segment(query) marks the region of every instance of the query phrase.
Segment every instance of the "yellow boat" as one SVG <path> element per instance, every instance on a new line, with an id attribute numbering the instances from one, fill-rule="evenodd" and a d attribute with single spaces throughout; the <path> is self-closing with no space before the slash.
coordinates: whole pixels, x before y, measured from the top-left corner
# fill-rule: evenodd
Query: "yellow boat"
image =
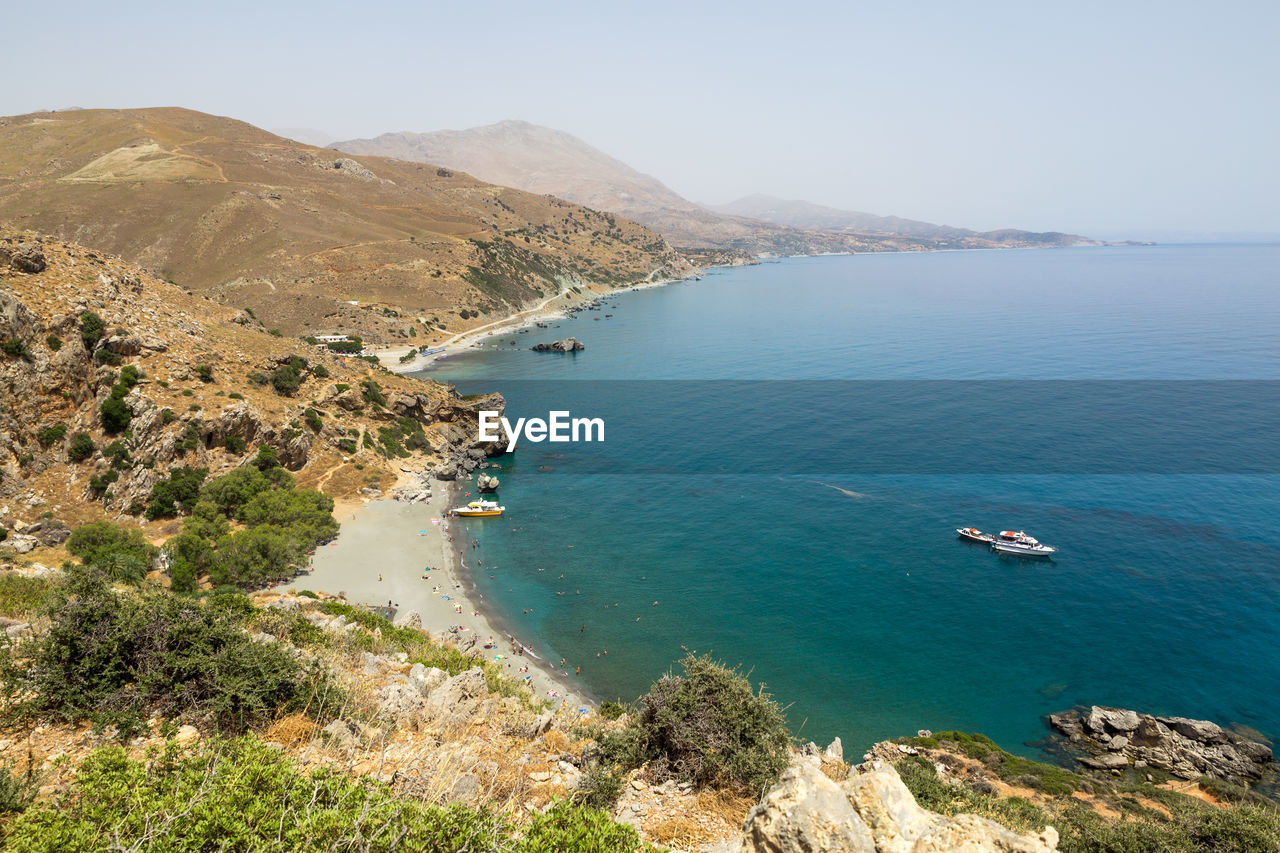
<path id="1" fill-rule="evenodd" d="M 469 503 L 463 507 L 455 507 L 452 511 L 454 515 L 468 517 L 501 516 L 506 508 L 492 501 L 478 500 Z"/>

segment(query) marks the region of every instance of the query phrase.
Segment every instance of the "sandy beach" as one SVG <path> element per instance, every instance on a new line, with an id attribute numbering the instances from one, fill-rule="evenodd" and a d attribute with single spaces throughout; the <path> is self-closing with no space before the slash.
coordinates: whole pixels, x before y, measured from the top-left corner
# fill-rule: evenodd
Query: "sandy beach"
<path id="1" fill-rule="evenodd" d="M 479 342 L 489 337 L 512 332 L 533 326 L 537 323 L 564 317 L 566 309 L 574 305 L 590 302 L 599 298 L 610 298 L 624 292 L 663 286 L 688 279 L 663 279 L 634 285 L 623 290 L 607 290 L 596 292 L 586 288 L 581 295 L 566 289 L 530 308 L 476 328 L 459 333 L 442 342 L 427 344 L 428 349 L 442 349 L 427 356 L 419 356 L 407 362 L 400 362 L 400 358 L 410 351 L 408 346 L 368 352 L 377 356 L 388 370 L 395 373 L 410 373 L 423 370 L 436 360 L 445 358 L 475 346 Z"/>
<path id="2" fill-rule="evenodd" d="M 437 635 L 458 626 L 462 643 L 470 636 L 477 637 L 475 652 L 499 661 L 511 678 L 528 678 L 536 696 L 571 709 L 595 706 L 568 674 L 553 667 L 556 662 L 517 654 L 504 632 L 495 628 L 485 601 L 474 589 L 468 567 L 461 565 L 462 546 L 449 542 L 451 520 L 440 517 L 452 504 L 450 483 L 435 482 L 431 501 L 411 504 L 388 500 L 369 501 L 361 505 L 345 503 L 335 508 L 335 516 L 342 525 L 338 539 L 316 552 L 310 572 L 288 583 L 289 588 L 343 594 L 350 603 L 394 608 L 394 621 L 402 625 L 416 611 L 425 629 Z M 486 650 L 480 647 L 492 637 L 497 647 Z"/>

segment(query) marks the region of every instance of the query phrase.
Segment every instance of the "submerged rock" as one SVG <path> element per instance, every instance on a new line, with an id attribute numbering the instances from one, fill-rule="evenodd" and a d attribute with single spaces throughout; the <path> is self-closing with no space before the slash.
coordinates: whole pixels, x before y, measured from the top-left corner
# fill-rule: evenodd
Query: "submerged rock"
<path id="1" fill-rule="evenodd" d="M 585 344 L 573 337 L 568 338 L 550 343 L 545 342 L 536 344 L 531 348 L 533 351 L 552 352 L 568 352 L 581 350 L 585 350 Z"/>

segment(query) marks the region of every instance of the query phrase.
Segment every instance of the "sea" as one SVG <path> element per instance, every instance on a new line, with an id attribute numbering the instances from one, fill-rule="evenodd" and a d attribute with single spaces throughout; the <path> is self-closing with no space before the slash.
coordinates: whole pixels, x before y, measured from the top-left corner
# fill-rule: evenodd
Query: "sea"
<path id="1" fill-rule="evenodd" d="M 522 441 L 496 462 L 504 517 L 465 521 L 476 589 L 506 627 L 601 699 L 633 701 L 688 654 L 705 655 L 739 668 L 781 704 L 797 737 L 824 745 L 837 735 L 853 759 L 874 742 L 926 729 L 982 732 L 1012 751 L 1039 758 L 1048 713 L 1096 703 L 1216 721 L 1280 735 L 1280 303 L 1280 245 L 1171 245 L 809 257 L 712 270 L 697 280 L 608 295 L 596 309 L 503 335 L 429 367 L 423 375 L 457 384 L 462 393 L 502 392 L 510 421 L 562 411 L 603 422 L 603 441 Z M 1023 530 L 1059 550 L 1048 561 L 1003 557 L 957 538 L 956 527 Z M 574 335 L 587 349 L 569 354 L 531 352 L 530 345 Z"/>

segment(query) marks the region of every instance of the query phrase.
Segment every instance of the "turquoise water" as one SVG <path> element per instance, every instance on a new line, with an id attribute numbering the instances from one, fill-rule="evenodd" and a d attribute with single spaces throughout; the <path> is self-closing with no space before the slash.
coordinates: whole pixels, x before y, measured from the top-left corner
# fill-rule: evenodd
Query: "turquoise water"
<path id="1" fill-rule="evenodd" d="M 1098 703 L 1247 724 L 1271 735 L 1280 731 L 1273 690 L 1280 681 L 1280 449 L 1275 445 L 1280 371 L 1280 248 L 1272 246 L 1183 246 L 809 258 L 715 272 L 696 282 L 616 295 L 605 308 L 523 334 L 506 334 L 429 371 L 467 391 L 502 390 L 512 416 L 538 416 L 565 407 L 607 421 L 604 445 L 525 444 L 502 460 L 504 519 L 465 523 L 479 543 L 476 586 L 515 631 L 555 661 L 562 657 L 597 697 L 634 699 L 689 648 L 743 666 L 783 702 L 802 737 L 823 742 L 839 734 L 850 751 L 921 728 L 981 730 L 1016 750 L 1046 734 L 1040 716 L 1079 703 Z M 1003 558 L 955 539 L 953 528 L 1022 528 L 1061 550 L 1051 563 Z M 529 353 L 527 346 L 569 334 L 586 341 L 588 350 L 572 355 Z"/>

